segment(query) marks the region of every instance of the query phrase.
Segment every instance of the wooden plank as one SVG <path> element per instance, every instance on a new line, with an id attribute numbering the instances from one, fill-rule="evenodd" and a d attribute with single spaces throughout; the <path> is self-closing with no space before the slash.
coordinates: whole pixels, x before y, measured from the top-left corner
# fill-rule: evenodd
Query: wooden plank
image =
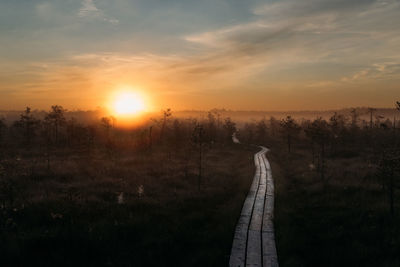
<path id="1" fill-rule="evenodd" d="M 274 233 L 272 232 L 263 232 L 262 234 L 263 254 L 263 266 L 266 267 L 278 267 L 278 261 L 276 249 Z"/>
<path id="2" fill-rule="evenodd" d="M 262 228 L 262 232 L 269 232 L 273 233 L 274 231 L 274 227 L 273 222 L 271 218 L 268 217 L 270 216 L 264 216 L 263 224 Z"/>
<path id="3" fill-rule="evenodd" d="M 254 157 L 256 169 L 254 178 L 248 194 L 245 200 L 238 223 L 235 230 L 235 233 L 230 256 L 229 266 L 234 267 L 239 267 L 245 266 L 246 258 L 246 253 L 248 238 L 248 230 L 250 225 L 251 217 L 257 192 L 261 174 L 260 167 L 261 158 L 258 152 Z M 261 237 L 259 241 L 261 247 Z"/>
<path id="4" fill-rule="evenodd" d="M 274 196 L 268 195 L 266 195 L 265 200 L 264 214 L 267 214 L 263 216 L 265 217 L 268 214 L 271 218 L 273 217 L 274 207 Z"/>
<path id="5" fill-rule="evenodd" d="M 251 266 L 278 267 L 278 261 L 275 242 L 273 219 L 274 203 L 274 184 L 270 164 L 265 155 L 268 149 L 262 146 L 260 151 L 254 155 L 254 160 L 256 168 L 251 187 L 245 200 L 235 232 L 229 265 L 232 267 L 245 266 Z"/>
<path id="6" fill-rule="evenodd" d="M 262 260 L 261 245 L 262 247 L 261 240 L 261 235 L 259 230 L 249 230 L 248 235 L 247 253 L 246 256 L 246 266 L 262 266 Z"/>
<path id="7" fill-rule="evenodd" d="M 246 266 L 262 266 L 262 247 L 261 234 L 263 218 L 264 202 L 265 198 L 266 186 L 266 174 L 264 162 L 262 159 L 262 153 L 259 154 L 261 173 L 259 183 L 258 191 L 255 200 L 252 216 L 250 224 L 248 236 L 247 251 Z"/>
<path id="8" fill-rule="evenodd" d="M 247 216 L 241 215 L 239 219 L 238 223 L 236 227 L 235 232 L 232 248 L 230 260 L 229 265 L 231 266 L 240 267 L 238 266 L 243 267 L 245 262 L 246 254 L 247 235 L 248 227 L 250 220 L 250 216 Z"/>
<path id="9" fill-rule="evenodd" d="M 250 229 L 253 230 L 261 230 L 263 217 L 264 206 L 265 192 L 265 184 L 261 184 L 260 183 L 258 192 L 255 201 L 251 220 Z"/>
<path id="10" fill-rule="evenodd" d="M 274 230 L 273 220 L 274 206 L 274 183 L 272 175 L 270 164 L 264 153 L 262 157 L 267 174 L 267 186 L 265 200 L 264 212 L 263 216 L 262 237 L 263 259 L 263 267 L 279 267 L 276 248 Z"/>

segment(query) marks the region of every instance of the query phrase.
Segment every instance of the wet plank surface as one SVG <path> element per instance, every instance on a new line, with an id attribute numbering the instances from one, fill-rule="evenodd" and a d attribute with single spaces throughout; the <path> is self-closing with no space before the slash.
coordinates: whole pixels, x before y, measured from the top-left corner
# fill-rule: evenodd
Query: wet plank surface
<path id="1" fill-rule="evenodd" d="M 265 155 L 268 149 L 262 146 L 260 151 L 255 154 L 254 158 L 256 169 L 252 184 L 246 198 L 237 224 L 233 241 L 229 264 L 230 267 L 247 266 L 279 267 L 278 263 L 275 240 L 273 220 L 274 198 L 274 185 L 270 165 Z"/>

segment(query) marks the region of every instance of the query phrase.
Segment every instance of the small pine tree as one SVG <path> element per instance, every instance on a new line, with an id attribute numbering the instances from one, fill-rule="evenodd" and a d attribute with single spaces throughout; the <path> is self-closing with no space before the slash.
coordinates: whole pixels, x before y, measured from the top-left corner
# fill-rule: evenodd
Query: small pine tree
<path id="1" fill-rule="evenodd" d="M 7 126 L 6 125 L 3 119 L 1 117 L 0 122 L 0 144 L 1 144 L 4 134 L 4 132 Z"/>
<path id="2" fill-rule="evenodd" d="M 300 126 L 296 123 L 296 122 L 291 116 L 287 116 L 286 119 L 281 120 L 280 125 L 284 135 L 285 135 L 287 143 L 288 151 L 290 153 L 292 149 L 292 143 L 294 138 L 298 136 L 301 130 Z"/>
<path id="3" fill-rule="evenodd" d="M 197 148 L 199 153 L 198 156 L 198 190 L 199 192 L 201 188 L 202 176 L 202 169 L 203 153 L 204 135 L 204 129 L 203 125 L 199 124 L 196 124 L 192 134 L 192 141 Z"/>
<path id="4" fill-rule="evenodd" d="M 20 115 L 20 119 L 13 124 L 18 128 L 21 129 L 23 137 L 24 137 L 24 144 L 29 147 L 31 146 L 32 142 L 32 141 L 36 135 L 36 132 L 40 124 L 40 120 L 36 119 L 32 113 L 30 107 L 26 107 L 25 112 Z"/>
<path id="5" fill-rule="evenodd" d="M 225 137 L 227 142 L 231 142 L 232 141 L 232 137 L 233 135 L 236 131 L 236 124 L 232 121 L 230 117 L 227 117 L 223 126 L 223 127 L 225 131 Z"/>
<path id="6" fill-rule="evenodd" d="M 46 115 L 45 120 L 45 122 L 49 125 L 50 135 L 53 139 L 56 144 L 60 143 L 59 142 L 59 136 L 60 128 L 66 124 L 65 112 L 68 111 L 61 106 L 57 105 L 52 105 L 51 108 L 50 112 Z"/>

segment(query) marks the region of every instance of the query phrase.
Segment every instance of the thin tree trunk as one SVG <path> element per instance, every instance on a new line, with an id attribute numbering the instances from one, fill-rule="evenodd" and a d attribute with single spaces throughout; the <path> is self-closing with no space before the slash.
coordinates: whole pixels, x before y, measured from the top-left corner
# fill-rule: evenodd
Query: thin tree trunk
<path id="1" fill-rule="evenodd" d="M 390 178 L 389 193 L 390 209 L 391 216 L 393 217 L 394 215 L 394 183 L 394 174 L 393 169 L 392 167 L 391 172 Z"/>
<path id="2" fill-rule="evenodd" d="M 312 140 L 311 144 L 312 148 L 312 164 L 315 164 L 315 152 L 314 143 Z"/>
<path id="3" fill-rule="evenodd" d="M 152 130 L 153 126 L 150 126 L 149 131 L 149 149 L 151 152 L 152 146 Z"/>
<path id="4" fill-rule="evenodd" d="M 321 180 L 324 181 L 325 179 L 325 163 L 324 165 L 325 157 L 325 147 L 324 143 L 322 143 L 321 148 Z"/>
<path id="5" fill-rule="evenodd" d="M 199 161 L 199 168 L 198 183 L 198 190 L 199 192 L 201 188 L 202 172 L 202 143 L 200 143 Z"/>

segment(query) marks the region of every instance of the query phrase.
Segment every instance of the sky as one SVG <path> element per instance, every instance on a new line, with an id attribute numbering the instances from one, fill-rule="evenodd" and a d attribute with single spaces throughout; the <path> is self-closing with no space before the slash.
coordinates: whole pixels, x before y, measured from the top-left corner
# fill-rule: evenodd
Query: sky
<path id="1" fill-rule="evenodd" d="M 400 0 L 200 0 L 53 0 L 49 1 L 31 0 L 0 0 L 0 109 L 22 109 L 26 106 L 46 110 L 50 105 L 59 104 L 69 109 L 93 109 L 106 105 L 112 93 L 121 88 L 130 87 L 148 96 L 155 109 L 170 107 L 177 110 L 223 108 L 241 110 L 299 110 L 333 109 L 354 106 L 393 107 L 395 99 L 400 101 Z"/>

